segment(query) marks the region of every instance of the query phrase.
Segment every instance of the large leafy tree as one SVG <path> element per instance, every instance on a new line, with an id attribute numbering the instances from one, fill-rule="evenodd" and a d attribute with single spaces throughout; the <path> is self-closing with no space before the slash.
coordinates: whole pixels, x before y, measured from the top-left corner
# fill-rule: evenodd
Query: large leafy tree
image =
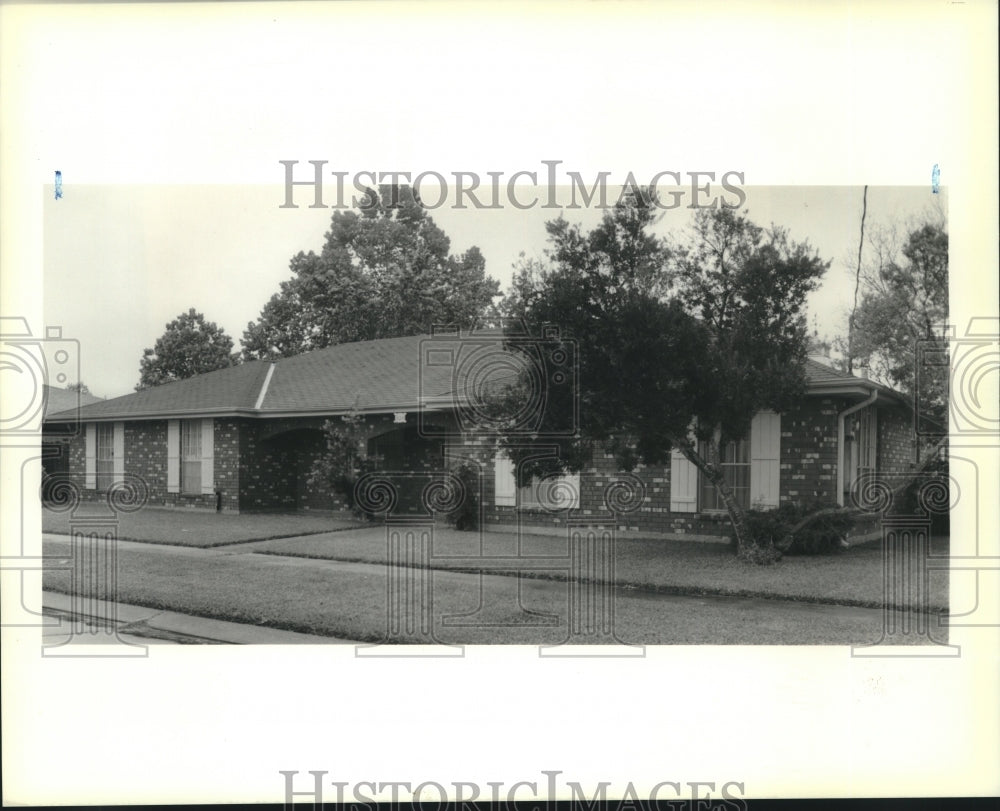
<path id="1" fill-rule="evenodd" d="M 778 557 L 770 543 L 749 535 L 745 513 L 725 480 L 720 460 L 726 442 L 746 437 L 753 414 L 764 407 L 784 411 L 805 391 L 804 365 L 807 341 L 803 302 L 827 267 L 806 244 L 792 243 L 783 229 L 764 230 L 729 208 L 696 212 L 692 233 L 685 239 L 669 242 L 652 235 L 656 212 L 648 192 L 642 190 L 620 201 L 589 234 L 561 219 L 548 224 L 551 246 L 544 261 L 523 263 L 504 302 L 506 314 L 540 331 L 545 324 L 559 327 L 559 337 L 540 342 L 543 357 L 578 355 L 579 373 L 573 386 L 550 385 L 536 441 L 559 446 L 559 457 L 540 458 L 520 426 L 504 425 L 503 414 L 513 413 L 528 384 L 524 380 L 495 399 L 490 417 L 501 430 L 501 445 L 516 462 L 522 480 L 558 469 L 580 469 L 595 440 L 613 453 L 623 469 L 666 462 L 676 447 L 715 485 L 727 509 L 742 558 L 766 563 Z M 568 433 L 572 398 L 579 398 L 577 432 Z"/>
<path id="2" fill-rule="evenodd" d="M 231 366 L 238 362 L 238 354 L 233 353 L 233 340 L 216 323 L 207 321 L 203 315 L 192 308 L 166 325 L 166 330 L 153 347 L 145 349 L 140 364 L 140 382 L 136 387 L 136 391 L 164 383 L 188 378 L 200 374 Z"/>
<path id="3" fill-rule="evenodd" d="M 853 329 L 849 339 L 854 362 L 868 366 L 874 377 L 907 393 L 918 396 L 921 416 L 931 417 L 943 432 L 947 417 L 947 363 L 923 364 L 922 346 L 946 352 L 947 348 L 941 338 L 941 329 L 948 319 L 948 234 L 941 222 L 927 222 L 911 230 L 900 250 L 895 250 L 891 233 L 876 233 L 873 258 L 863 275 L 864 292 L 854 318 Z"/>
<path id="4" fill-rule="evenodd" d="M 499 284 L 485 274 L 485 260 L 476 246 L 458 256 L 450 255 L 450 241 L 425 210 L 408 186 L 381 186 L 378 192 L 370 189 L 358 210 L 335 212 L 321 252 L 298 253 L 289 263 L 293 275 L 265 305 L 257 321 L 249 323 L 243 335 L 243 351 L 246 358 L 283 357 L 344 342 L 428 333 L 433 324 L 452 324 L 463 327 L 477 326 L 498 293 Z"/>

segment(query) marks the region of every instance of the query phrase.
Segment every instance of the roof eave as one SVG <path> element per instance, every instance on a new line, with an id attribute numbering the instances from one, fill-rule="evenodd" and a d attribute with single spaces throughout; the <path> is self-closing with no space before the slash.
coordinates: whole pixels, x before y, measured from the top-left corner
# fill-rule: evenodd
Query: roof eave
<path id="1" fill-rule="evenodd" d="M 355 412 L 366 414 L 386 414 L 400 412 L 432 411 L 439 412 L 447 409 L 448 405 L 428 403 L 423 405 L 411 402 L 365 407 L 343 406 L 306 409 L 267 409 L 233 408 L 172 410 L 128 414 L 90 415 L 75 411 L 61 412 L 44 418 L 45 423 L 87 422 L 150 421 L 168 419 L 187 419 L 203 417 L 243 417 L 271 419 L 285 417 L 326 416 L 339 416 Z"/>
<path id="2" fill-rule="evenodd" d="M 224 407 L 211 409 L 197 409 L 165 410 L 161 411 L 103 415 L 94 415 L 83 413 L 83 410 L 73 410 L 46 416 L 42 422 L 47 423 L 86 422 L 145 421 L 202 417 L 254 416 L 254 409 L 234 407 Z"/>
<path id="3" fill-rule="evenodd" d="M 871 395 L 872 391 L 876 391 L 878 395 L 878 402 L 904 405 L 908 407 L 912 405 L 908 398 L 900 393 L 874 382 L 865 383 L 861 381 L 846 380 L 841 383 L 833 382 L 808 386 L 806 396 L 830 396 L 828 395 L 867 397 Z"/>

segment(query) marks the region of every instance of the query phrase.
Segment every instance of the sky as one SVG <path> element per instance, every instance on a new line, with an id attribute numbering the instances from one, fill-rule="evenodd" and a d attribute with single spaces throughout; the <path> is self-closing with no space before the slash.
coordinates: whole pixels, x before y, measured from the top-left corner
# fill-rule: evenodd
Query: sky
<path id="1" fill-rule="evenodd" d="M 66 185 L 60 199 L 46 194 L 43 223 L 44 315 L 46 326 L 62 326 L 64 337 L 80 341 L 80 377 L 97 396 L 112 397 L 130 393 L 138 380 L 142 350 L 153 345 L 171 319 L 193 307 L 223 328 L 238 346 L 243 330 L 290 275 L 287 263 L 297 251 L 321 250 L 333 211 L 309 208 L 311 189 L 296 189 L 297 209 L 282 208 L 284 189 L 281 185 Z M 831 338 L 841 331 L 853 296 L 853 266 L 860 229 L 862 187 L 747 186 L 744 209 L 757 224 L 784 226 L 795 241 L 808 241 L 831 266 L 809 304 L 809 321 L 822 337 Z M 428 212 L 450 237 L 453 254 L 478 245 L 486 260 L 487 273 L 507 287 L 520 252 L 539 257 L 547 246 L 544 223 L 560 214 L 589 228 L 600 220 L 600 208 L 518 210 L 509 204 L 497 209 L 453 208 L 447 203 Z M 941 193 L 936 198 L 927 187 L 869 187 L 866 227 L 911 221 L 946 203 Z M 678 234 L 689 225 L 692 210 L 682 206 L 664 212 L 655 231 Z"/>

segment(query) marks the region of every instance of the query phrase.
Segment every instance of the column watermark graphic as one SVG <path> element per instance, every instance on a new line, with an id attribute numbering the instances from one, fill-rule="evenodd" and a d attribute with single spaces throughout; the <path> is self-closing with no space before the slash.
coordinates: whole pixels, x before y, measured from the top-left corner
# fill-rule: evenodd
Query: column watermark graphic
<path id="1" fill-rule="evenodd" d="M 375 644 L 356 646 L 357 656 L 463 656 L 464 646 L 448 642 L 448 630 L 471 632 L 481 629 L 549 629 L 558 641 L 538 647 L 540 656 L 643 656 L 645 647 L 623 642 L 616 627 L 616 521 L 642 503 L 642 481 L 629 475 L 611 483 L 604 489 L 609 511 L 598 519 L 604 526 L 596 526 L 594 517 L 566 517 L 563 553 L 542 553 L 523 542 L 525 533 L 517 532 L 514 545 L 497 547 L 484 533 L 470 533 L 460 549 L 440 539 L 436 516 L 457 508 L 468 489 L 451 473 L 402 471 L 366 474 L 356 485 L 356 503 L 385 520 L 385 615 L 383 640 Z M 534 581 L 565 584 L 566 600 L 560 609 L 534 607 L 525 600 L 524 587 Z M 394 513 L 407 492 L 421 491 L 421 512 Z M 470 575 L 475 576 L 475 586 L 469 590 Z M 457 589 L 457 580 L 466 583 L 465 589 Z M 466 596 L 456 604 L 456 593 Z"/>
<path id="2" fill-rule="evenodd" d="M 852 646 L 852 656 L 875 657 L 911 657 L 960 656 L 961 647 L 946 641 L 949 628 L 997 628 L 1000 614 L 1000 595 L 997 590 L 1000 557 L 995 538 L 984 538 L 981 533 L 983 503 L 978 465 L 1000 450 L 1000 323 L 996 319 L 972 318 L 961 335 L 953 325 L 942 328 L 938 337 L 915 343 L 914 434 L 925 443 L 924 471 L 918 475 L 877 473 L 860 477 L 851 494 L 854 506 L 879 518 L 882 536 L 883 624 L 881 638 L 866 646 Z M 947 609 L 931 604 L 931 583 L 948 576 L 952 592 Z M 948 549 L 935 551 L 935 535 L 948 532 Z M 964 597 L 964 604 L 954 605 L 956 597 Z M 947 523 L 952 530 L 939 529 Z"/>
<path id="3" fill-rule="evenodd" d="M 58 469 L 67 462 L 71 443 L 83 435 L 80 420 L 80 349 L 78 341 L 64 337 L 60 327 L 47 327 L 43 336 L 35 336 L 24 317 L 4 317 L 0 326 L 0 362 L 4 394 L 0 419 L 0 449 L 7 465 L 17 467 L 18 496 L 8 502 L 18 506 L 17 540 L 5 536 L 0 571 L 5 581 L 4 626 L 67 630 L 67 635 L 57 644 L 41 646 L 43 657 L 124 657 L 147 656 L 146 646 L 127 643 L 119 635 L 115 613 L 118 582 L 118 530 L 120 513 L 142 509 L 149 491 L 145 481 L 135 476 L 118 476 L 93 500 L 85 501 L 79 485 Z M 40 502 L 54 513 L 69 513 L 68 554 L 45 555 L 30 533 L 25 519 L 37 510 Z M 45 571 L 69 573 L 70 619 L 42 613 L 35 608 Z M 48 401 L 58 395 L 58 408 Z M 45 420 L 53 411 L 57 419 Z"/>

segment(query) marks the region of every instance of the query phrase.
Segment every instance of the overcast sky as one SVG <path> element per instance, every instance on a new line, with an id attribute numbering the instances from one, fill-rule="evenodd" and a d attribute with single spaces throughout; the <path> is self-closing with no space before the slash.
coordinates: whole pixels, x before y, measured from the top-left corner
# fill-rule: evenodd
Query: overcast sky
<path id="1" fill-rule="evenodd" d="M 310 189 L 296 190 L 297 209 L 282 209 L 282 186 L 74 186 L 67 184 L 60 199 L 47 195 L 44 216 L 44 311 L 46 325 L 62 325 L 64 336 L 81 341 L 81 377 L 95 394 L 107 397 L 130 393 L 138 380 L 140 355 L 162 334 L 168 321 L 192 306 L 220 325 L 238 345 L 243 331 L 284 279 L 290 278 L 288 261 L 298 250 L 320 250 L 333 211 L 308 208 Z M 816 323 L 822 336 L 831 337 L 840 331 L 853 294 L 852 271 L 848 265 L 857 249 L 862 199 L 861 187 L 748 187 L 745 206 L 755 223 L 784 225 L 795 240 L 808 240 L 831 265 L 821 288 L 810 300 L 810 326 Z M 477 244 L 486 258 L 488 272 L 506 288 L 519 252 L 539 256 L 546 246 L 545 221 L 558 216 L 560 210 L 535 208 L 523 212 L 507 205 L 493 210 L 438 208 L 430 213 L 450 237 L 454 254 Z M 916 218 L 943 200 L 932 195 L 928 187 L 869 188 L 867 226 Z M 691 209 L 679 208 L 665 212 L 657 227 L 660 232 L 678 231 L 690 223 Z M 565 210 L 568 219 L 591 225 L 600 219 L 599 208 Z"/>

